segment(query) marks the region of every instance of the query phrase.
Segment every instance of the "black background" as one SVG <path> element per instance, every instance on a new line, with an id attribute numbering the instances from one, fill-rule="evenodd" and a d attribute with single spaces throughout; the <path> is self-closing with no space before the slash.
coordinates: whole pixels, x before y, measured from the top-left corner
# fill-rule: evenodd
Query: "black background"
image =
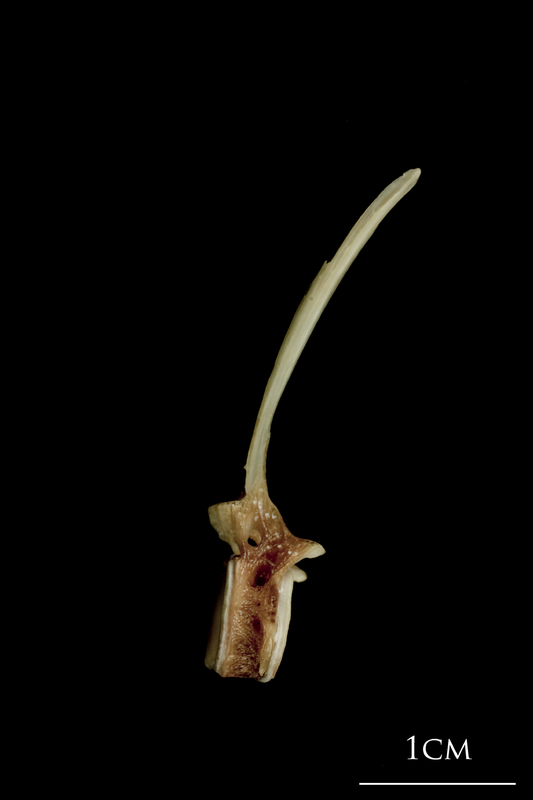
<path id="1" fill-rule="evenodd" d="M 130 223 L 126 235 L 141 269 L 132 269 L 114 291 L 125 321 L 114 361 L 113 382 L 127 386 L 126 398 L 116 409 L 116 448 L 134 478 L 124 500 L 133 520 L 125 548 L 135 564 L 123 617 L 134 643 L 131 663 L 138 694 L 128 714 L 139 741 L 155 759 L 153 773 L 174 774 L 177 786 L 191 771 L 199 789 L 229 784 L 248 794 L 282 780 L 299 792 L 325 782 L 334 793 L 367 781 L 516 781 L 517 683 L 515 541 L 521 527 L 515 509 L 521 483 L 515 466 L 520 398 L 517 345 L 522 319 L 515 303 L 520 276 L 490 256 L 479 191 L 473 203 L 478 157 L 476 95 L 459 40 L 453 54 L 436 65 L 414 45 L 413 68 L 400 67 L 391 55 L 384 70 L 346 55 L 323 71 L 320 58 L 298 60 L 286 71 L 274 49 L 254 61 L 248 52 L 227 50 L 227 57 L 176 63 L 145 91 L 153 111 L 141 122 L 147 131 L 143 167 L 125 171 L 145 216 Z M 309 580 L 295 587 L 287 648 L 276 678 L 268 684 L 222 678 L 204 668 L 203 659 L 221 566 L 230 551 L 209 525 L 207 506 L 237 498 L 244 486 L 244 466 L 257 412 L 277 353 L 296 308 L 325 259 L 330 260 L 361 213 L 389 183 L 410 168 L 421 168 L 420 181 L 383 221 L 339 286 L 306 346 L 276 411 L 267 463 L 268 489 L 293 534 L 321 542 L 327 554 L 302 564 Z M 472 761 L 427 761 L 421 746 L 428 738 L 451 740 L 457 751 L 467 738 Z M 416 736 L 419 761 L 408 761 L 411 736 Z"/>
<path id="2" fill-rule="evenodd" d="M 147 797 L 325 793 L 344 796 L 367 781 L 517 781 L 524 700 L 521 642 L 526 529 L 521 502 L 528 499 L 525 397 L 528 368 L 526 261 L 510 254 L 519 206 L 510 174 L 528 175 L 500 62 L 508 53 L 488 39 L 489 59 L 479 54 L 478 40 L 488 38 L 446 7 L 378 7 L 374 20 L 363 7 L 308 6 L 292 20 L 286 8 L 198 5 L 192 10 L 109 9 L 39 31 L 33 59 L 12 59 L 10 80 L 28 70 L 9 128 L 17 131 L 19 150 L 5 150 L 17 187 L 8 199 L 15 290 L 4 299 L 13 319 L 4 348 L 17 367 L 5 386 L 20 408 L 5 420 L 17 453 L 7 470 L 16 489 L 18 559 L 6 559 L 11 604 L 29 608 L 17 630 L 18 684 L 5 684 L 17 718 L 7 738 L 23 762 L 19 777 L 119 789 L 130 783 Z M 421 168 L 420 181 L 382 222 L 333 295 L 292 374 L 273 421 L 267 466 L 269 492 L 293 534 L 322 543 L 326 555 L 301 564 L 309 580 L 295 586 L 286 651 L 275 679 L 268 683 L 220 678 L 203 664 L 221 567 L 230 552 L 208 523 L 208 506 L 237 498 L 245 485 L 244 463 L 266 383 L 293 314 L 325 259 L 330 260 L 360 215 L 389 183 L 411 168 Z M 421 745 L 431 738 L 468 746 L 472 760 L 426 760 Z M 409 761 L 411 736 L 416 736 L 418 761 Z"/>

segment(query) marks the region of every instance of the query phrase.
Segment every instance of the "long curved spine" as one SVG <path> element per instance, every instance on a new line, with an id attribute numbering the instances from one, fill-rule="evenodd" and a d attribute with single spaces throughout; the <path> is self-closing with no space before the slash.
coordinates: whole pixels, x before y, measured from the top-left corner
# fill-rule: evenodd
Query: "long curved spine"
<path id="1" fill-rule="evenodd" d="M 384 189 L 358 220 L 338 250 L 331 262 L 325 262 L 306 293 L 295 314 L 281 346 L 265 391 L 256 422 L 247 458 L 245 491 L 248 493 L 265 467 L 267 450 L 273 416 L 286 385 L 305 346 L 324 309 L 344 276 L 362 248 L 391 209 L 413 188 L 421 174 L 421 169 L 410 169 Z"/>

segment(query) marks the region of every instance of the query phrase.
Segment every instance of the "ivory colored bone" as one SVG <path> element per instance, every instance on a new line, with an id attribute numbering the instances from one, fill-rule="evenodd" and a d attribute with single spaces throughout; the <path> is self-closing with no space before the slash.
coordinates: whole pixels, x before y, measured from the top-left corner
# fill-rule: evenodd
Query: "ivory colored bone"
<path id="1" fill-rule="evenodd" d="M 422 171 L 413 168 L 391 183 L 374 201 L 355 224 L 331 262 L 325 262 L 297 310 L 282 344 L 262 400 L 247 458 L 245 492 L 241 499 L 211 506 L 209 510 L 210 521 L 221 539 L 229 543 L 234 553 L 226 564 L 225 578 L 214 613 L 205 661 L 206 666 L 224 677 L 250 677 L 265 683 L 275 676 L 283 655 L 289 626 L 293 583 L 303 582 L 307 576 L 296 564 L 304 558 L 314 558 L 326 552 L 321 545 L 310 540 L 297 538 L 289 532 L 278 510 L 269 498 L 266 480 L 266 458 L 272 419 L 281 396 L 300 355 L 321 314 L 339 283 L 364 245 L 390 210 L 417 182 Z"/>

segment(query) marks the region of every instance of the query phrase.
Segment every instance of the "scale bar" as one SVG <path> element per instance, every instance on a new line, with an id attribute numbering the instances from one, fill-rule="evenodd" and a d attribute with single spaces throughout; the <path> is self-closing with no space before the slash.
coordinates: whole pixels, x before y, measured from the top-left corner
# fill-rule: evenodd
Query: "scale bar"
<path id="1" fill-rule="evenodd" d="M 470 786 L 505 785 L 510 785 L 517 786 L 516 782 L 360 782 L 359 785 L 368 786 L 382 786 L 387 785 L 394 786 L 421 785 L 425 786 L 430 785 L 443 785 L 447 786 L 466 785 Z"/>

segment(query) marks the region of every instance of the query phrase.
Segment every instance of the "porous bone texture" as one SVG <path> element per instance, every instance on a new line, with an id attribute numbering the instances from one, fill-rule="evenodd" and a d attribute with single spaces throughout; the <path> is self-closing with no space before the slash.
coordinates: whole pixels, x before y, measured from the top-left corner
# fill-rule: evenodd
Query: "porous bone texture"
<path id="1" fill-rule="evenodd" d="M 232 547 L 233 555 L 227 564 L 226 579 L 216 611 L 206 658 L 206 665 L 224 677 L 247 677 L 265 682 L 274 677 L 282 657 L 287 637 L 293 583 L 305 580 L 307 575 L 295 565 L 304 558 L 311 558 L 324 554 L 324 548 L 313 541 L 296 537 L 288 530 L 277 507 L 270 500 L 264 479 L 260 479 L 242 499 L 209 507 L 210 520 L 220 537 Z"/>

